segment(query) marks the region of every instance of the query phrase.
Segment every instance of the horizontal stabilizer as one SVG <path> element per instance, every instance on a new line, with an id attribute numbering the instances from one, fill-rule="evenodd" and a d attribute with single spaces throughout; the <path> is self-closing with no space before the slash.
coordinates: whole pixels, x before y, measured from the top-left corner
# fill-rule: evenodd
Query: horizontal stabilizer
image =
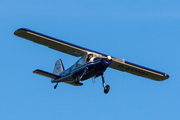
<path id="1" fill-rule="evenodd" d="M 61 76 L 58 76 L 54 74 L 41 70 L 38 69 L 32 72 L 46 77 L 48 77 L 54 79 L 56 79 L 60 77 Z"/>

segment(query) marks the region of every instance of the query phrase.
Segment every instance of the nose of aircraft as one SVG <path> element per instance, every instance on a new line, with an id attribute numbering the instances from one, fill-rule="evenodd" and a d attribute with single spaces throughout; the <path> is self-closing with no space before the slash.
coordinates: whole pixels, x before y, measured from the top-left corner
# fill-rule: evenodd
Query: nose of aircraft
<path id="1" fill-rule="evenodd" d="M 111 56 L 107 56 L 107 60 L 109 61 L 112 60 Z"/>

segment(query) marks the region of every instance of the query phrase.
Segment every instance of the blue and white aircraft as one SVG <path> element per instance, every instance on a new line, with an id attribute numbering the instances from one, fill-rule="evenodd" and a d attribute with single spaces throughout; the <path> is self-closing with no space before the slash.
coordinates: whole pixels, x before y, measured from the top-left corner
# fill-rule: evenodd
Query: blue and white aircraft
<path id="1" fill-rule="evenodd" d="M 60 58 L 55 64 L 53 73 L 51 73 L 38 69 L 32 72 L 46 77 L 47 77 L 51 78 L 51 82 L 56 84 L 54 87 L 55 90 L 59 82 L 63 82 L 76 86 L 80 86 L 84 85 L 80 82 L 86 80 L 90 78 L 95 77 L 96 78 L 100 76 L 102 77 L 102 81 L 104 89 L 104 93 L 106 94 L 110 91 L 110 87 L 109 85 L 105 85 L 104 75 L 103 75 L 107 68 L 109 67 L 123 72 L 127 72 L 135 75 L 140 76 L 151 79 L 157 81 L 162 81 L 169 78 L 168 74 L 151 69 L 132 63 L 124 60 L 125 59 L 120 59 L 101 53 L 88 49 L 69 43 L 40 33 L 27 29 L 23 28 L 16 30 L 14 33 L 15 35 L 26 39 L 36 43 L 44 45 L 52 49 L 72 55 L 76 57 L 81 57 L 76 63 L 69 68 L 65 70 L 62 62 Z"/>

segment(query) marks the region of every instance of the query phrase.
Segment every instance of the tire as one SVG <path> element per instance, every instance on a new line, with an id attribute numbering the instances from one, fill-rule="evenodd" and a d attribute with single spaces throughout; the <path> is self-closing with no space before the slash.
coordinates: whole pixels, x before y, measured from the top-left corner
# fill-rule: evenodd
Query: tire
<path id="1" fill-rule="evenodd" d="M 104 89 L 104 93 L 107 94 L 109 92 L 110 88 L 109 84 L 108 86 L 107 84 Z"/>

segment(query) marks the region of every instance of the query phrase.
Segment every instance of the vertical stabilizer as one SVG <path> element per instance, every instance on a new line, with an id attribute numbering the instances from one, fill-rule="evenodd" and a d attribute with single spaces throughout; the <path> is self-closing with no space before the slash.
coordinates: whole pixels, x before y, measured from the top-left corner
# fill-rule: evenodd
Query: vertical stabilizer
<path id="1" fill-rule="evenodd" d="M 61 59 L 60 59 L 56 61 L 55 66 L 53 72 L 53 74 L 58 75 L 59 75 L 65 70 L 62 62 Z"/>

